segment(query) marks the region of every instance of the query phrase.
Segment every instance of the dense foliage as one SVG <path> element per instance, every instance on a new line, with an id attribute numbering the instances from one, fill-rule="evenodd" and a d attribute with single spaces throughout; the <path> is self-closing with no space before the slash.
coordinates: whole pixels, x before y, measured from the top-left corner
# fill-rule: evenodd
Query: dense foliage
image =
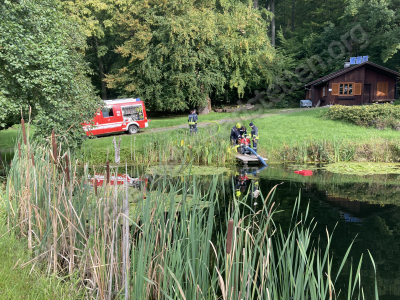
<path id="1" fill-rule="evenodd" d="M 399 32 L 400 0 L 377 1 L 373 0 L 329 0 L 325 1 L 307 0 L 285 0 L 279 1 L 269 0 L 260 2 L 260 6 L 270 8 L 272 2 L 276 2 L 275 14 L 276 18 L 276 48 L 284 72 L 278 73 L 274 81 L 275 85 L 265 88 L 266 94 L 265 98 L 270 100 L 281 99 L 280 104 L 288 105 L 292 102 L 298 103 L 304 96 L 304 84 L 335 71 L 343 68 L 344 62 L 352 56 L 368 55 L 370 61 L 397 71 L 400 71 L 400 37 Z"/>
<path id="2" fill-rule="evenodd" d="M 66 136 L 70 146 L 75 147 L 79 145 L 83 133 L 80 123 L 91 119 L 98 104 L 91 82 L 87 77 L 89 70 L 81 50 L 85 48 L 86 41 L 77 24 L 66 17 L 63 12 L 53 0 L 29 0 L 17 2 L 2 1 L 2 8 L 0 12 L 0 30 L 1 34 L 0 43 L 0 126 L 20 118 L 22 108 L 25 118 L 30 106 L 32 110 L 32 117 L 37 126 L 36 135 L 47 137 L 54 128 L 58 134 Z"/>
<path id="3" fill-rule="evenodd" d="M 121 94 L 133 94 L 141 97 L 151 107 L 158 110 L 183 110 L 193 106 L 203 105 L 209 95 L 213 93 L 221 94 L 228 90 L 233 90 L 242 98 L 246 89 L 260 83 L 271 82 L 272 76 L 267 66 L 271 63 L 275 54 L 267 36 L 267 23 L 262 17 L 259 11 L 240 1 L 207 1 L 203 2 L 174 0 L 161 3 L 157 1 L 144 1 L 130 0 L 121 6 L 114 19 L 117 25 L 116 31 L 125 41 L 115 50 L 127 59 L 126 64 L 116 72 L 107 76 L 108 87 L 120 90 Z"/>
<path id="4" fill-rule="evenodd" d="M 54 126 L 60 134 L 85 119 L 90 119 L 96 106 L 96 94 L 104 99 L 122 97 L 139 97 L 144 99 L 148 108 L 152 110 L 179 111 L 203 104 L 208 99 L 214 104 L 235 103 L 239 100 L 254 102 L 261 99 L 274 102 L 275 107 L 284 107 L 296 103 L 304 97 L 304 84 L 343 67 L 343 63 L 351 56 L 369 55 L 371 61 L 395 70 L 400 70 L 400 41 L 399 12 L 400 0 L 377 1 L 373 0 L 328 0 L 323 2 L 314 0 L 254 0 L 216 1 L 174 0 L 166 1 L 110 0 L 104 1 L 32 0 L 17 2 L 1 0 L 3 9 L 0 13 L 0 77 L 2 84 L 0 88 L 0 125 L 11 124 L 18 121 L 21 105 L 26 115 L 29 103 L 38 126 L 37 133 L 45 137 Z M 67 133 L 77 139 L 83 132 L 75 126 Z M 90 70 L 91 82 L 85 77 Z"/>
<path id="5" fill-rule="evenodd" d="M 326 117 L 335 120 L 342 120 L 359 125 L 364 126 L 375 126 L 380 129 L 388 127 L 393 129 L 400 130 L 400 106 L 388 104 L 383 104 L 378 105 L 374 104 L 375 105 L 359 106 L 345 106 L 337 105 L 330 107 L 326 114 Z"/>

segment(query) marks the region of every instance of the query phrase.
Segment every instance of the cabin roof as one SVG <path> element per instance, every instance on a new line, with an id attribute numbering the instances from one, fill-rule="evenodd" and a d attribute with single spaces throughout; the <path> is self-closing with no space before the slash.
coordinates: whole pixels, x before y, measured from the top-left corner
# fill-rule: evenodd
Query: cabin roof
<path id="1" fill-rule="evenodd" d="M 337 77 L 346 73 L 354 70 L 362 66 L 367 65 L 377 68 L 394 75 L 400 77 L 400 73 L 374 63 L 368 61 L 363 63 L 355 65 L 355 66 L 339 70 L 311 82 L 306 84 L 305 87 L 307 87 L 313 85 L 317 85 L 317 84 L 325 82 L 333 78 Z"/>

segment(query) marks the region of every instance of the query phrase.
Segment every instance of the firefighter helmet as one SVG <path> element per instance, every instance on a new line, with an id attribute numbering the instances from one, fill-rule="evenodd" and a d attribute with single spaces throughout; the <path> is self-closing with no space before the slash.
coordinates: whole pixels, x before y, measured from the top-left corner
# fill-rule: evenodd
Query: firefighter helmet
<path id="1" fill-rule="evenodd" d="M 241 194 L 240 190 L 238 190 L 236 192 L 235 191 L 236 197 L 240 197 L 241 195 Z"/>
<path id="2" fill-rule="evenodd" d="M 238 129 L 241 128 L 241 124 L 239 123 L 237 123 L 236 125 L 236 129 L 237 127 Z"/>

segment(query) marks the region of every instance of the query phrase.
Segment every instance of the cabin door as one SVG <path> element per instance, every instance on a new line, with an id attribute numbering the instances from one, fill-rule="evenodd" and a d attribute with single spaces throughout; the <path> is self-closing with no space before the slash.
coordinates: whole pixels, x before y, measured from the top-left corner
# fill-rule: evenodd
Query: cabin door
<path id="1" fill-rule="evenodd" d="M 370 103 L 371 99 L 371 84 L 364 84 L 363 99 L 363 103 Z"/>

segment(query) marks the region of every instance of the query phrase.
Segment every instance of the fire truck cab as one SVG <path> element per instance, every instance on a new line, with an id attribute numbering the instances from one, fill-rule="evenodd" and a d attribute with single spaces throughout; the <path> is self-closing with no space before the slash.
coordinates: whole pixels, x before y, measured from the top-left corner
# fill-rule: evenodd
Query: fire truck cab
<path id="1" fill-rule="evenodd" d="M 129 132 L 130 134 L 134 134 L 138 132 L 140 128 L 144 128 L 148 127 L 148 122 L 144 103 L 138 98 L 130 98 L 126 99 L 104 100 L 106 105 L 103 109 L 98 111 L 95 116 L 93 121 L 93 125 L 86 123 L 82 124 L 87 136 L 105 134 L 117 132 Z"/>

